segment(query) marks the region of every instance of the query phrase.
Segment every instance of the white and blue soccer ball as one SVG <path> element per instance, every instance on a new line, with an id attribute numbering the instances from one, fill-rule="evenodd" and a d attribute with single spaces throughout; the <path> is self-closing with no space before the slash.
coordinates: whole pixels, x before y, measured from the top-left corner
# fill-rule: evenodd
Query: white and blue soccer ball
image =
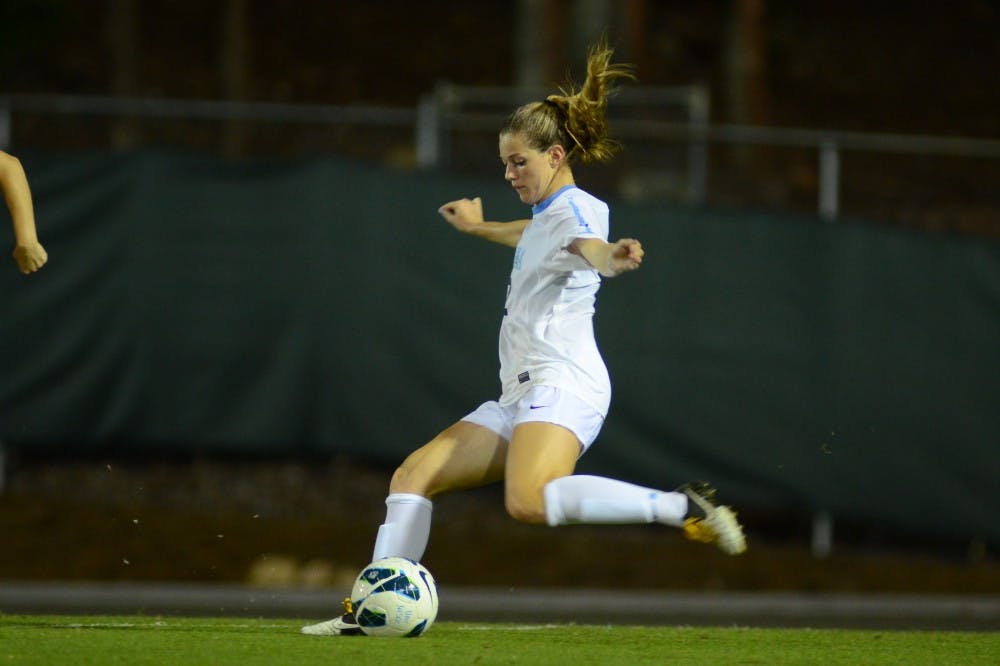
<path id="1" fill-rule="evenodd" d="M 356 579 L 351 595 L 352 605 L 356 620 L 364 634 L 374 636 L 416 637 L 426 632 L 434 622 L 438 609 L 438 597 L 434 578 L 424 566 L 413 560 L 397 557 L 378 559 L 366 566 Z"/>

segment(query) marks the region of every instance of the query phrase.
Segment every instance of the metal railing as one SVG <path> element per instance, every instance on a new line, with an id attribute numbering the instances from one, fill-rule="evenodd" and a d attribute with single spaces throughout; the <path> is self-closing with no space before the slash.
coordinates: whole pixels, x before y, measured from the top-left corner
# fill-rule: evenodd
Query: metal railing
<path id="1" fill-rule="evenodd" d="M 455 132 L 495 132 L 511 108 L 521 102 L 544 97 L 544 91 L 502 87 L 472 87 L 443 84 L 422 99 L 416 108 L 363 105 L 342 106 L 96 96 L 15 94 L 0 96 L 0 148 L 9 147 L 16 114 L 23 113 L 191 120 L 246 121 L 281 124 L 349 125 L 410 130 L 416 165 L 421 168 L 447 167 L 449 147 Z M 686 200 L 694 205 L 704 203 L 708 194 L 709 144 L 802 148 L 817 151 L 817 211 L 825 220 L 838 218 L 841 208 L 841 155 L 846 151 L 911 155 L 1000 159 L 1000 140 L 735 125 L 710 125 L 708 92 L 696 85 L 670 88 L 624 88 L 614 100 L 616 135 L 632 141 L 671 141 L 686 147 Z M 630 117 L 627 111 L 641 108 L 656 118 Z M 671 114 L 680 117 L 674 121 L 661 118 Z"/>
<path id="2" fill-rule="evenodd" d="M 46 95 L 16 94 L 0 96 L 0 146 L 8 144 L 11 134 L 11 113 L 16 111 L 78 115 L 126 116 L 158 118 L 233 120 L 248 120 L 283 123 L 352 124 L 370 124 L 388 126 L 414 126 L 416 110 L 408 108 L 362 105 L 352 106 L 316 105 L 177 99 L 114 97 L 89 95 Z"/>
<path id="3" fill-rule="evenodd" d="M 625 139 L 645 141 L 652 140 L 680 142 L 688 145 L 687 200 L 693 204 L 702 204 L 706 200 L 709 167 L 707 146 L 711 143 L 811 149 L 816 151 L 818 164 L 817 211 L 823 219 L 834 220 L 840 213 L 841 154 L 846 151 L 974 158 L 1000 159 L 1000 140 L 769 127 L 726 124 L 712 126 L 709 122 L 709 100 L 707 91 L 699 86 L 672 88 L 626 88 L 614 101 L 615 107 L 645 103 L 681 107 L 686 117 L 681 121 L 616 118 L 614 122 L 615 135 Z M 443 86 L 422 101 L 419 116 L 425 131 L 418 138 L 418 151 L 423 165 L 437 165 L 448 144 L 447 131 L 496 131 L 505 116 L 501 114 L 464 110 L 471 102 L 502 101 L 508 108 L 524 100 L 526 94 L 514 88 Z M 534 91 L 532 99 L 544 98 L 544 94 Z"/>
<path id="4" fill-rule="evenodd" d="M 857 151 L 931 156 L 967 157 L 1000 159 L 1000 140 L 993 140 L 917 135 L 883 134 L 791 128 L 777 128 L 737 125 L 718 125 L 693 128 L 681 123 L 655 122 L 618 123 L 615 130 L 623 136 L 686 140 L 698 139 L 710 142 L 751 145 L 790 147 L 816 149 L 818 156 L 818 213 L 826 219 L 835 219 L 839 213 L 840 156 L 843 151 Z"/>

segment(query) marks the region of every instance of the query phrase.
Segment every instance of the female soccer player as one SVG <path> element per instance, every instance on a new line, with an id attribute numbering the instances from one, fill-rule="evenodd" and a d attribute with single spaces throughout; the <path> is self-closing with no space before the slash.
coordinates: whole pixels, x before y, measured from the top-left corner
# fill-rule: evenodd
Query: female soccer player
<path id="1" fill-rule="evenodd" d="M 689 485 L 670 493 L 603 477 L 573 474 L 577 459 L 597 437 L 609 407 L 611 390 L 608 374 L 595 341 L 592 319 L 601 277 L 613 277 L 640 267 L 644 253 L 640 242 L 630 237 L 607 243 L 609 206 L 576 186 L 571 164 L 607 161 L 617 146 L 608 138 L 605 117 L 608 90 L 616 79 L 631 76 L 627 68 L 609 63 L 613 51 L 603 43 L 590 50 L 586 79 L 581 89 L 521 106 L 507 119 L 499 134 L 500 157 L 506 177 L 522 201 L 532 207 L 532 219 L 509 222 L 485 222 L 480 198 L 446 202 L 438 211 L 458 231 L 515 248 L 499 343 L 502 394 L 497 401 L 486 402 L 407 457 L 391 478 L 385 523 L 378 530 L 372 560 L 397 555 L 420 561 L 428 541 L 434 495 L 504 480 L 506 511 L 518 521 L 554 526 L 574 523 L 609 524 L 656 522 L 682 528 L 689 538 L 717 544 L 725 553 L 740 554 L 746 547 L 742 529 L 730 508 L 713 504 L 711 488 Z M 342 617 L 302 628 L 303 633 L 322 635 L 361 634 L 347 599 Z"/>
<path id="2" fill-rule="evenodd" d="M 21 272 L 27 274 L 37 271 L 47 262 L 47 253 L 38 240 L 35 225 L 31 195 L 24 169 L 18 159 L 0 150 L 0 186 L 12 219 L 15 238 L 15 247 L 13 256 Z"/>

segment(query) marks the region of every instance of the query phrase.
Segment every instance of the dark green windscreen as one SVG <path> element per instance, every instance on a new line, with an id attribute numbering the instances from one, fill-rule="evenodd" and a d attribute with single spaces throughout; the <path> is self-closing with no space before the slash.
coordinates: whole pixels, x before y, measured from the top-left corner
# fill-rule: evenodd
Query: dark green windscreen
<path id="1" fill-rule="evenodd" d="M 146 152 L 122 155 L 20 155 L 31 178 L 40 235 L 51 263 L 32 277 L 20 276 L 11 260 L 0 273 L 0 436 L 7 446 L 35 454 L 162 456 L 176 453 L 287 456 L 347 455 L 382 463 L 396 461 L 498 391 L 496 340 L 512 251 L 456 233 L 435 212 L 442 202 L 462 196 L 483 196 L 488 217 L 507 219 L 529 215 L 506 184 L 379 169 L 332 159 L 246 165 L 190 155 Z M 607 425 L 579 469 L 661 487 L 708 477 L 737 505 L 818 510 L 906 529 L 1000 540 L 1000 246 L 990 242 L 906 233 L 867 225 L 668 207 L 612 204 L 612 236 L 638 236 L 648 252 L 642 270 L 604 283 L 595 326 L 616 389 Z"/>

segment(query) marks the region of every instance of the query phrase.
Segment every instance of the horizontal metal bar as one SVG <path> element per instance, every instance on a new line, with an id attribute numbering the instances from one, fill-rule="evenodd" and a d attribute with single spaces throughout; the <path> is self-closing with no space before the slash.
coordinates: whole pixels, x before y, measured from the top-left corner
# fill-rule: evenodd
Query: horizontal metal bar
<path id="1" fill-rule="evenodd" d="M 802 129 L 798 128 L 777 128 L 737 125 L 713 125 L 700 129 L 681 123 L 669 123 L 676 126 L 672 129 L 688 138 L 703 132 L 706 140 L 806 147 L 818 147 L 824 144 L 833 144 L 840 150 L 848 150 L 895 153 L 1000 158 L 1000 140 L 919 135 L 910 135 Z M 634 131 L 655 131 L 654 127 L 632 127 Z"/>
<path id="2" fill-rule="evenodd" d="M 10 94 L 0 96 L 0 107 L 12 111 L 95 115 L 314 123 L 412 127 L 417 122 L 416 108 L 372 106 L 335 106 L 154 98 L 136 98 L 87 95 L 58 95 Z M 715 125 L 678 121 L 612 120 L 614 133 L 623 138 L 689 141 L 693 140 L 792 147 L 816 148 L 830 143 L 840 150 L 971 157 L 1000 158 L 1000 140 L 959 137 L 890 134 L 724 124 Z M 446 121 L 451 130 L 482 131 L 497 131 L 504 117 L 499 114 L 476 112 L 454 112 L 447 114 Z M 490 97 L 504 95 L 509 102 L 512 88 L 507 87 L 471 87 L 467 90 Z M 464 90 L 451 85 L 451 89 Z"/>
<path id="3" fill-rule="evenodd" d="M 611 120 L 613 132 L 623 138 L 688 141 L 692 140 L 791 147 L 818 148 L 829 143 L 841 150 L 974 157 L 1000 158 L 1000 140 L 916 135 L 887 134 L 723 124 L 715 125 L 670 121 Z M 492 131 L 499 128 L 502 117 L 496 114 L 467 112 L 459 112 L 448 115 L 449 126 L 455 130 L 480 131 Z"/>
<path id="4" fill-rule="evenodd" d="M 250 120 L 282 122 L 358 124 L 388 126 L 412 126 L 416 119 L 416 110 L 411 108 L 372 106 L 336 106 L 155 98 L 129 98 L 101 96 L 12 94 L 0 97 L 0 107 L 5 106 L 12 110 L 64 114 L 76 114 L 231 120 Z"/>
<path id="5" fill-rule="evenodd" d="M 555 91 L 550 87 L 532 87 L 522 88 L 506 86 L 465 86 L 450 84 L 444 84 L 438 89 L 451 100 L 459 104 L 465 101 L 510 105 L 524 99 L 543 99 Z M 614 99 L 616 103 L 635 104 L 687 104 L 693 95 L 705 93 L 701 86 L 648 87 L 622 87 L 614 90 Z"/>

